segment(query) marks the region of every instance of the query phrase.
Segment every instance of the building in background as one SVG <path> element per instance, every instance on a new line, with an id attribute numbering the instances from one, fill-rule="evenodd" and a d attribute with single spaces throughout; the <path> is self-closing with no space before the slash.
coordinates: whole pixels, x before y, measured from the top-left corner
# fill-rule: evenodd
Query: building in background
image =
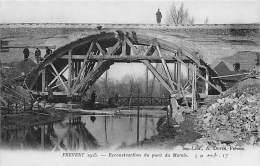
<path id="1" fill-rule="evenodd" d="M 226 83 L 226 87 L 228 88 L 232 86 L 233 84 L 242 79 L 246 76 L 249 71 L 255 67 L 256 67 L 257 70 L 259 70 L 260 58 L 260 53 L 258 52 L 246 51 L 242 51 L 230 56 L 222 58 L 214 65 L 213 66 L 214 70 L 218 73 L 218 76 L 225 76 L 227 77 L 222 77 L 221 80 Z M 236 69 L 236 65 L 239 64 L 239 67 L 237 71 Z"/>

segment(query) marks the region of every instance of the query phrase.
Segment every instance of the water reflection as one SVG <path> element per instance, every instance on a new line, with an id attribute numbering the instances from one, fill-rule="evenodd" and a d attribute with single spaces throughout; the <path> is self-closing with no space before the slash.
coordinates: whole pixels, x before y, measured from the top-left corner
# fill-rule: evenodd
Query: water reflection
<path id="1" fill-rule="evenodd" d="M 96 117 L 96 121 L 93 123 L 90 121 L 89 116 L 83 116 L 82 119 L 86 124 L 86 128 L 90 131 L 97 140 L 98 144 L 104 147 L 105 146 L 109 146 L 118 147 L 122 145 L 130 145 L 136 143 L 137 139 L 137 118 L 132 116 L 128 117 L 116 116 L 98 116 Z M 158 118 L 153 118 L 146 116 L 144 117 L 140 117 L 139 130 L 139 140 L 141 141 L 145 139 L 149 139 L 152 136 L 157 134 L 156 123 L 157 125 Z"/>
<path id="2" fill-rule="evenodd" d="M 52 151 L 61 150 L 83 150 L 99 148 L 115 147 L 116 148 L 122 146 L 130 145 L 136 143 L 137 131 L 137 117 L 106 116 L 85 116 L 74 117 L 70 117 L 60 122 L 54 123 L 45 124 L 36 126 L 14 128 L 2 127 L 1 133 L 2 139 L 2 143 L 3 147 L 7 148 L 18 149 L 35 149 L 54 150 Z M 156 125 L 158 118 L 151 118 L 147 116 L 140 118 L 139 140 L 149 139 L 153 135 L 157 134 Z"/>

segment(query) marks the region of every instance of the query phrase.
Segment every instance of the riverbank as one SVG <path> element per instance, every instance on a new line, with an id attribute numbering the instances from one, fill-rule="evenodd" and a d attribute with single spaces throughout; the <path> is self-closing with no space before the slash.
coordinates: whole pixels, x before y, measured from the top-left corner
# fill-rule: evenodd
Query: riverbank
<path id="1" fill-rule="evenodd" d="M 168 125 L 165 119 L 160 120 L 165 124 L 157 124 L 158 134 L 151 137 L 151 139 L 142 141 L 138 144 L 135 144 L 128 147 L 121 147 L 123 148 L 160 149 L 172 149 L 179 146 L 182 149 L 186 147 L 191 148 L 192 146 L 209 147 L 213 148 L 216 147 L 233 147 L 256 146 L 260 146 L 260 117 L 259 107 L 260 105 L 260 80 L 250 78 L 239 83 L 232 88 L 228 90 L 221 95 L 211 99 L 207 104 L 201 107 L 196 111 L 190 114 L 184 114 L 184 121 L 178 126 L 174 127 L 174 123 Z"/>
<path id="2" fill-rule="evenodd" d="M 1 128 L 4 129 L 17 129 L 25 127 L 41 125 L 50 123 L 54 123 L 62 120 L 71 113 L 68 112 L 63 110 L 55 110 L 52 108 L 48 108 L 50 109 L 47 109 L 39 111 L 27 111 L 19 113 L 12 114 L 5 114 L 1 116 Z"/>
<path id="3" fill-rule="evenodd" d="M 187 144 L 195 142 L 197 139 L 201 138 L 201 134 L 196 131 L 195 128 L 195 121 L 196 115 L 194 114 L 184 114 L 184 118 L 185 120 L 179 125 L 174 121 L 169 121 L 168 123 L 165 117 L 160 119 L 157 124 L 157 128 L 158 134 L 154 136 L 153 135 L 150 139 L 144 140 L 136 144 L 126 147 L 122 147 L 120 148 L 124 148 L 137 149 L 135 148 L 142 149 L 171 149 L 178 146 L 183 146 Z"/>

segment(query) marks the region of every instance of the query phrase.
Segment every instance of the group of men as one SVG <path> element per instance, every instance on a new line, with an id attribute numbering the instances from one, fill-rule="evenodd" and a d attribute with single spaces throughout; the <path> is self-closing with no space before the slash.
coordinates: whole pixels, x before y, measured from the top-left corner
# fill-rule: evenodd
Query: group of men
<path id="1" fill-rule="evenodd" d="M 41 56 L 41 50 L 38 48 L 36 48 L 34 55 L 35 53 L 35 59 L 37 63 L 38 64 L 43 58 Z M 29 49 L 27 46 L 26 49 L 25 47 L 23 51 L 24 57 L 24 61 L 27 61 L 29 57 L 30 53 Z M 46 52 L 44 56 L 45 59 L 50 53 L 51 55 L 52 51 L 50 48 L 46 47 L 45 46 Z"/>

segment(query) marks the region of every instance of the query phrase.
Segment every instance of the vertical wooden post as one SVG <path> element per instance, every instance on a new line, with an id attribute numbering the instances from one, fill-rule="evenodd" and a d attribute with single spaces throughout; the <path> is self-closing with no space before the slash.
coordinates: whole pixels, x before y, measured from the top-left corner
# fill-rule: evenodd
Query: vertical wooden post
<path id="1" fill-rule="evenodd" d="M 120 55 L 125 56 L 126 56 L 126 40 L 124 39 L 122 43 L 122 54 Z M 124 38 L 125 38 L 125 37 L 124 36 Z"/>
<path id="2" fill-rule="evenodd" d="M 139 121 L 140 113 L 140 108 L 138 105 L 137 112 L 137 144 L 139 144 L 139 123 L 140 119 Z"/>
<path id="3" fill-rule="evenodd" d="M 206 71 L 206 80 L 208 81 L 205 81 L 205 94 L 208 95 L 209 87 L 208 80 L 209 82 L 209 74 L 207 69 L 205 69 Z"/>
<path id="4" fill-rule="evenodd" d="M 72 79 L 73 79 L 72 76 L 73 78 L 72 73 L 73 75 L 72 68 L 72 50 L 69 50 L 68 53 L 69 56 L 68 61 L 69 70 L 68 83 L 68 92 L 67 96 L 71 97 L 71 91 Z"/>
<path id="5" fill-rule="evenodd" d="M 139 144 L 139 121 L 140 113 L 139 100 L 140 91 L 138 87 L 138 100 L 137 113 L 137 144 Z"/>
<path id="6" fill-rule="evenodd" d="M 43 69 L 42 74 L 42 92 L 46 91 L 45 90 L 45 86 L 46 80 L 45 82 L 46 78 L 46 74 L 45 69 Z"/>
<path id="7" fill-rule="evenodd" d="M 73 63 L 72 61 L 73 65 L 73 70 L 74 68 L 73 73 L 74 77 L 77 77 L 77 75 L 78 63 L 76 59 Z"/>
<path id="8" fill-rule="evenodd" d="M 196 87 L 197 77 L 196 79 L 197 74 L 195 73 L 197 73 L 197 69 L 195 64 L 193 64 L 192 67 L 192 110 L 196 110 L 197 109 L 196 94 Z"/>
<path id="9" fill-rule="evenodd" d="M 188 62 L 187 64 L 187 81 L 191 80 L 190 79 L 190 66 Z"/>
<path id="10" fill-rule="evenodd" d="M 176 62 L 175 65 L 175 72 L 176 80 L 175 80 L 177 83 L 177 90 L 181 90 L 181 63 L 180 62 Z"/>
<path id="11" fill-rule="evenodd" d="M 109 95 L 108 88 L 108 71 L 106 71 L 105 74 L 105 91 L 106 95 L 105 96 L 108 100 L 109 96 L 108 93 Z"/>
<path id="12" fill-rule="evenodd" d="M 104 117 L 105 123 L 104 121 L 105 125 L 105 143 L 108 144 L 107 130 L 107 116 Z"/>
<path id="13" fill-rule="evenodd" d="M 147 129 L 148 119 L 148 115 L 146 113 L 145 118 L 145 127 L 144 136 L 144 140 L 148 139 L 147 138 Z"/>
<path id="14" fill-rule="evenodd" d="M 148 69 L 146 66 L 146 74 L 145 72 L 146 76 L 145 79 L 146 77 L 145 83 L 146 97 L 148 97 L 149 93 L 148 78 L 149 80 L 148 75 Z"/>

